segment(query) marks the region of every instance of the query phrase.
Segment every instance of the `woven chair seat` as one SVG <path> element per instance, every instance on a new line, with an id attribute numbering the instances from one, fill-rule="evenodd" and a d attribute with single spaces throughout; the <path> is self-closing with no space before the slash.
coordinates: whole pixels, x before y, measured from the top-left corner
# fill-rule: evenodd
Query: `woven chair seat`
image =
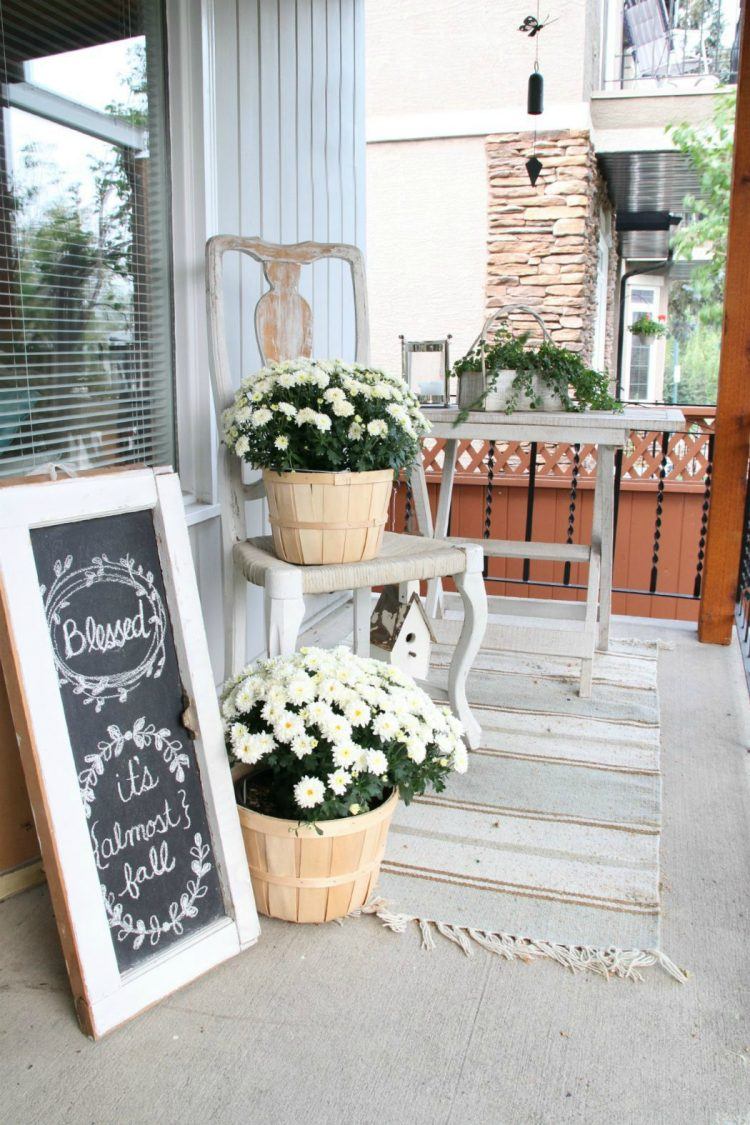
<path id="1" fill-rule="evenodd" d="M 379 556 L 369 561 L 330 565 L 295 566 L 280 559 L 275 555 L 272 536 L 255 537 L 234 545 L 235 562 L 249 583 L 264 587 L 269 584 L 269 577 L 295 571 L 300 577 L 302 594 L 330 593 L 336 591 L 447 577 L 465 572 L 467 565 L 467 551 L 447 541 L 415 536 L 385 532 Z"/>

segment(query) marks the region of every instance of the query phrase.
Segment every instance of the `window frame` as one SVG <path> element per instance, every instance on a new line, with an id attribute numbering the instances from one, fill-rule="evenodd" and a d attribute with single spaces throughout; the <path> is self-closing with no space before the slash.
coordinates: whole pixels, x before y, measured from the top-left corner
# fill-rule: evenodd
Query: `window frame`
<path id="1" fill-rule="evenodd" d="M 179 0 L 166 0 L 167 99 L 169 123 L 172 212 L 173 246 L 174 385 L 178 458 L 188 523 L 193 524 L 217 517 L 220 513 L 216 467 L 218 438 L 210 387 L 205 295 L 204 250 L 208 234 L 217 231 L 216 191 L 205 170 L 217 167 L 216 140 L 210 110 L 211 76 L 205 73 L 210 54 L 203 39 L 211 27 L 203 3 L 186 5 Z"/>
<path id="2" fill-rule="evenodd" d="M 136 152 L 145 148 L 146 129 L 121 121 L 103 111 L 77 101 L 24 78 L 21 82 L 11 82 L 4 85 L 1 111 L 14 109 L 116 147 Z M 168 55 L 167 9 L 171 0 L 164 0 L 160 13 L 161 25 L 157 49 L 163 51 L 163 76 L 165 105 L 163 142 L 166 150 L 165 164 L 169 204 L 165 211 L 165 240 L 174 247 L 174 201 L 172 191 L 171 123 L 170 106 L 172 97 Z M 173 320 L 169 327 L 171 369 L 168 387 L 172 402 L 170 423 L 172 447 L 176 470 L 181 458 L 177 393 L 177 358 L 175 344 L 176 294 L 174 256 L 172 252 L 166 264 L 169 272 L 169 302 Z"/>
<path id="3" fill-rule="evenodd" d="M 626 291 L 626 304 L 624 321 L 625 337 L 623 352 L 623 371 L 626 376 L 627 391 L 624 396 L 627 400 L 637 402 L 649 402 L 655 399 L 656 372 L 657 360 L 660 354 L 663 367 L 663 349 L 659 348 L 657 340 L 649 346 L 647 386 L 645 395 L 635 398 L 631 389 L 631 364 L 633 341 L 633 336 L 628 327 L 633 323 L 635 316 L 647 311 L 656 319 L 661 315 L 661 311 L 664 282 L 662 278 L 655 278 L 644 275 L 638 275 L 630 278 Z M 633 308 L 632 289 L 647 289 L 653 293 L 654 298 L 652 309 Z"/>

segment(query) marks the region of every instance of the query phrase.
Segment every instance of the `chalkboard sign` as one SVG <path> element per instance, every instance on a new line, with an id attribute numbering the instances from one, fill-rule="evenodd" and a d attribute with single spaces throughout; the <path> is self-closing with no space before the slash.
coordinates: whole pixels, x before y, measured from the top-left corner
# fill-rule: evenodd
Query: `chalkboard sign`
<path id="1" fill-rule="evenodd" d="M 125 971 L 225 914 L 193 744 L 181 718 L 187 701 L 182 688 L 151 512 L 142 511 L 31 530 L 32 546 L 90 838 L 120 970 Z"/>
<path id="2" fill-rule="evenodd" d="M 175 474 L 138 470 L 95 478 L 20 485 L 0 492 L 6 531 L 0 531 L 0 566 L 8 630 L 2 661 L 15 672 L 17 696 L 13 710 L 46 866 L 57 868 L 50 884 L 64 942 L 71 936 L 76 970 L 70 974 L 85 1029 L 99 1035 L 132 1013 L 127 991 L 131 988 L 136 1010 L 157 998 L 255 939 L 258 931 L 200 613 L 178 481 Z"/>

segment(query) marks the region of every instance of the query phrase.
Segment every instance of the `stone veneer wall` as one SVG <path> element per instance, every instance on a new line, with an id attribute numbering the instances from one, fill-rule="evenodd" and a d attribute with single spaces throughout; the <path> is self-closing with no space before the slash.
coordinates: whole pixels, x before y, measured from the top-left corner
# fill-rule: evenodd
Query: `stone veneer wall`
<path id="1" fill-rule="evenodd" d="M 525 167 L 533 145 L 532 133 L 497 134 L 486 138 L 489 185 L 489 221 L 487 295 L 488 316 L 495 306 L 520 302 L 534 308 L 544 319 L 554 342 L 580 352 L 590 362 L 595 328 L 600 209 L 612 210 L 587 131 L 566 131 L 538 135 L 536 149 L 544 168 L 535 186 L 531 187 Z M 612 371 L 615 324 L 616 244 L 610 250 L 605 366 Z M 516 313 L 511 320 L 518 329 L 534 326 L 532 319 Z"/>

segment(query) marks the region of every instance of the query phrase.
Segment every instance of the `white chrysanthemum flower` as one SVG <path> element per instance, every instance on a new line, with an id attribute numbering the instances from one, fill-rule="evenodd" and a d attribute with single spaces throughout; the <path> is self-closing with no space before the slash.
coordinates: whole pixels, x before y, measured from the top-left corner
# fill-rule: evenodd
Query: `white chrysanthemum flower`
<path id="1" fill-rule="evenodd" d="M 416 764 L 420 764 L 425 760 L 426 754 L 426 745 L 424 741 L 416 738 L 409 738 L 406 743 L 406 748 L 407 756 Z"/>
<path id="2" fill-rule="evenodd" d="M 291 745 L 292 750 L 296 756 L 300 759 L 313 752 L 318 744 L 318 740 L 305 732 L 293 738 Z"/>
<path id="3" fill-rule="evenodd" d="M 361 807 L 357 802 L 350 804 L 349 809 L 349 813 L 354 816 L 358 815 L 361 811 Z"/>
<path id="4" fill-rule="evenodd" d="M 311 408 L 305 407 L 298 411 L 295 421 L 299 426 L 307 423 L 314 423 L 317 416 L 317 412 Z"/>
<path id="5" fill-rule="evenodd" d="M 257 701 L 258 697 L 256 687 L 254 683 L 248 679 L 242 683 L 236 690 L 234 696 L 234 702 L 238 711 L 245 713 L 249 712 Z"/>
<path id="6" fill-rule="evenodd" d="M 352 736 L 352 727 L 348 720 L 343 716 L 332 712 L 330 717 L 320 720 L 318 724 L 324 736 L 332 742 L 338 744 L 350 740 Z"/>
<path id="7" fill-rule="evenodd" d="M 283 743 L 288 744 L 292 742 L 295 738 L 305 733 L 303 721 L 299 715 L 287 710 L 283 710 L 279 715 L 274 723 L 274 734 L 277 740 Z"/>
<path id="8" fill-rule="evenodd" d="M 367 770 L 377 776 L 381 776 L 387 772 L 388 766 L 388 759 L 383 751 L 370 749 L 366 753 Z"/>
<path id="9" fill-rule="evenodd" d="M 354 421 L 349 427 L 347 434 L 348 438 L 353 441 L 361 440 L 364 432 L 364 428 L 361 423 Z"/>
<path id="10" fill-rule="evenodd" d="M 372 728 L 377 737 L 382 741 L 389 741 L 395 738 L 400 728 L 400 724 L 398 718 L 391 712 L 384 712 L 374 717 L 372 724 Z"/>
<path id="11" fill-rule="evenodd" d="M 344 769 L 340 768 L 328 775 L 328 785 L 336 796 L 343 796 L 351 783 L 351 775 Z"/>
<path id="12" fill-rule="evenodd" d="M 385 436 L 388 432 L 388 424 L 382 419 L 374 419 L 367 423 L 367 431 L 371 436 L 380 437 Z"/>
<path id="13" fill-rule="evenodd" d="M 350 769 L 358 763 L 361 753 L 361 748 L 351 742 L 343 742 L 335 745 L 332 752 L 333 761 L 337 767 Z"/>
<path id="14" fill-rule="evenodd" d="M 332 407 L 333 413 L 338 417 L 351 417 L 354 413 L 354 406 L 347 400 L 342 398 L 333 402 Z"/>
<path id="15" fill-rule="evenodd" d="M 322 729 L 324 724 L 334 717 L 334 713 L 331 707 L 325 702 L 321 700 L 314 700 L 304 709 L 303 716 L 304 720 L 308 723 L 315 723 Z"/>
<path id="16" fill-rule="evenodd" d="M 454 748 L 454 741 L 451 736 L 441 733 L 437 733 L 434 738 L 434 741 L 441 753 L 446 756 L 450 756 L 453 752 Z"/>
<path id="17" fill-rule="evenodd" d="M 244 457 L 248 452 L 250 444 L 248 437 L 246 435 L 242 435 L 235 443 L 234 448 L 235 453 L 240 457 Z"/>
<path id="18" fill-rule="evenodd" d="M 285 435 L 280 435 L 275 438 L 274 443 L 275 448 L 281 451 L 287 451 L 289 444 L 289 438 Z"/>
<path id="19" fill-rule="evenodd" d="M 261 712 L 262 718 L 267 722 L 274 725 L 276 721 L 285 710 L 283 704 L 277 703 L 267 700 L 263 705 Z"/>
<path id="20" fill-rule="evenodd" d="M 356 696 L 348 702 L 345 708 L 345 715 L 353 727 L 366 726 L 370 721 L 371 717 L 371 713 L 370 709 L 364 700 L 360 696 Z"/>
<path id="21" fill-rule="evenodd" d="M 314 420 L 314 424 L 320 432 L 326 432 L 330 430 L 332 426 L 331 418 L 327 415 L 322 413 L 317 413 Z"/>
<path id="22" fill-rule="evenodd" d="M 305 775 L 301 779 L 294 787 L 294 797 L 295 801 L 299 807 L 304 809 L 313 808 L 318 805 L 324 800 L 325 792 L 325 786 L 322 780 L 316 777 Z"/>
<path id="23" fill-rule="evenodd" d="M 451 733 L 457 738 L 462 738 L 465 732 L 463 723 L 455 716 L 451 712 L 444 711 L 443 713 L 446 718 L 448 727 Z"/>
<path id="24" fill-rule="evenodd" d="M 274 739 L 268 732 L 260 732 L 259 733 L 251 734 L 246 745 L 247 751 L 242 760 L 249 764 L 253 765 L 262 759 L 263 756 L 272 752 L 276 746 Z"/>
<path id="25" fill-rule="evenodd" d="M 288 417 L 292 418 L 297 415 L 297 408 L 291 403 L 284 401 L 277 403 L 279 412 Z"/>
<path id="26" fill-rule="evenodd" d="M 293 703 L 303 704 L 312 702 L 315 698 L 316 692 L 315 684 L 310 676 L 301 671 L 297 671 L 289 681 L 286 688 L 286 692 L 288 700 Z"/>
<path id="27" fill-rule="evenodd" d="M 462 743 L 453 751 L 453 767 L 455 771 L 462 774 L 468 771 L 468 753 L 466 748 Z"/>
<path id="28" fill-rule="evenodd" d="M 278 375 L 277 380 L 278 385 L 286 389 L 296 386 L 300 381 L 300 374 L 293 370 L 287 370 Z"/>
<path id="29" fill-rule="evenodd" d="M 252 425 L 257 428 L 265 425 L 272 419 L 272 412 L 266 407 L 261 407 L 254 412 L 252 416 Z"/>

